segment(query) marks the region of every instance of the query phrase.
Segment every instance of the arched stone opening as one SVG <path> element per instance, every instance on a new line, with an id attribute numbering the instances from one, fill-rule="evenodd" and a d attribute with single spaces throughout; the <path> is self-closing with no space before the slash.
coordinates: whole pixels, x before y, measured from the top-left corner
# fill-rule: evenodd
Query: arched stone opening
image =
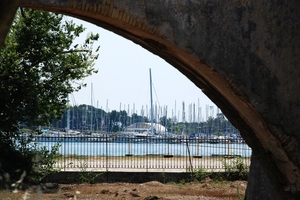
<path id="1" fill-rule="evenodd" d="M 69 1 L 23 0 L 20 6 L 61 13 L 82 19 L 112 31 L 135 42 L 164 59 L 184 74 L 202 90 L 222 111 L 241 132 L 248 145 L 252 147 L 254 153 L 264 168 L 266 173 L 271 180 L 276 191 L 283 195 L 296 195 L 300 186 L 300 177 L 298 152 L 299 152 L 299 125 L 293 123 L 300 116 L 299 97 L 292 92 L 300 87 L 300 81 L 296 80 L 300 73 L 297 52 L 299 53 L 299 24 L 297 20 L 300 16 L 293 11 L 300 7 L 300 3 L 296 1 L 286 3 L 276 2 L 267 3 L 255 2 L 248 3 L 225 1 L 220 2 L 206 1 L 160 1 L 156 0 L 146 1 L 117 1 L 103 0 Z"/>

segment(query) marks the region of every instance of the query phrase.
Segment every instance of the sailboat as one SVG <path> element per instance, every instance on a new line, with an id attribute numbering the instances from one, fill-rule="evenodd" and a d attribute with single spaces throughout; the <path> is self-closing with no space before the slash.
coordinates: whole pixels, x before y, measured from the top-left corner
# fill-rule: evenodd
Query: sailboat
<path id="1" fill-rule="evenodd" d="M 81 133 L 78 131 L 70 129 L 70 109 L 68 109 L 67 112 L 67 118 L 66 123 L 67 121 L 67 127 L 66 125 L 65 131 L 68 136 L 78 135 Z M 67 102 L 69 102 L 69 94 L 67 97 Z"/>
<path id="2" fill-rule="evenodd" d="M 94 93 L 93 90 L 93 83 L 91 83 L 91 95 L 90 118 L 90 130 L 89 134 L 90 134 L 87 141 L 92 142 L 112 142 L 113 140 L 113 138 L 107 133 L 100 133 L 95 128 L 96 128 L 94 122 L 95 122 L 93 116 L 96 118 L 97 116 L 95 109 L 94 111 L 93 102 Z M 98 119 L 96 119 L 96 125 L 98 128 Z M 97 131 L 94 132 L 94 129 Z"/>
<path id="3" fill-rule="evenodd" d="M 155 133 L 154 125 L 153 120 L 153 109 L 152 90 L 152 80 L 151 69 L 149 69 L 150 81 L 150 100 L 151 106 L 150 110 L 151 120 L 150 126 L 149 123 L 145 123 L 141 122 L 135 123 L 127 127 L 125 131 L 121 133 L 122 137 L 130 139 L 130 142 L 149 142 L 152 137 L 154 137 Z"/>
<path id="4" fill-rule="evenodd" d="M 71 130 L 70 127 L 70 109 L 68 109 L 67 112 L 67 118 L 66 120 L 67 126 L 66 126 L 64 131 L 60 130 L 46 129 L 41 130 L 41 134 L 37 136 L 36 135 L 35 141 L 40 142 L 76 142 L 80 141 L 80 133 L 79 131 Z M 69 96 L 67 96 L 67 102 L 69 102 Z"/>

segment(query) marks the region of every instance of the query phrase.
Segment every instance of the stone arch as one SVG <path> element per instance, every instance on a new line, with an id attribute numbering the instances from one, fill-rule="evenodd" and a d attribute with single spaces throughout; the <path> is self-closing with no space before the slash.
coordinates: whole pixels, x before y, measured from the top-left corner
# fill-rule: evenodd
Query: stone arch
<path id="1" fill-rule="evenodd" d="M 299 32 L 300 28 L 298 11 L 300 7 L 300 3 L 296 0 L 287 2 L 267 2 L 253 1 L 249 2 L 239 1 L 186 1 L 182 0 L 172 1 L 149 0 L 145 1 L 115 0 L 75 0 L 65 1 L 55 0 L 51 1 L 43 0 L 22 0 L 20 6 L 61 13 L 82 19 L 112 31 L 140 45 L 164 59 L 179 70 L 200 88 L 222 111 L 239 130 L 256 157 L 260 162 L 278 194 L 293 197 L 297 195 L 300 187 L 299 132 L 300 125 L 295 121 L 299 118 L 300 108 L 300 95 L 294 94 L 300 87 L 299 77 L 300 73 L 298 57 L 300 46 Z"/>

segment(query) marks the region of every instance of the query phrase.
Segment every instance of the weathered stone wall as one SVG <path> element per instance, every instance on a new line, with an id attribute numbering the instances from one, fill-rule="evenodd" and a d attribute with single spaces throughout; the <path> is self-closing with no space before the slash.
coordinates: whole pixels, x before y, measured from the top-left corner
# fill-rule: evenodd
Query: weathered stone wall
<path id="1" fill-rule="evenodd" d="M 299 65 L 300 39 L 299 35 L 300 29 L 300 1 L 296 0 L 288 1 L 236 1 L 226 0 L 220 1 L 208 0 L 176 0 L 172 1 L 150 0 L 145 1 L 125 0 L 74 0 L 70 1 L 52 0 L 22 0 L 22 6 L 68 14 L 88 21 L 121 35 L 139 44 L 145 48 L 163 58 L 183 73 L 200 88 L 210 98 L 217 104 L 230 120 L 241 132 L 247 143 L 251 146 L 256 157 L 260 162 L 278 194 L 290 198 L 294 198 L 299 194 L 300 186 L 300 162 L 299 151 L 300 125 L 298 121 L 300 113 L 300 96 L 298 92 L 300 85 L 300 70 Z"/>
<path id="2" fill-rule="evenodd" d="M 20 4 L 21 0 L 4 0 L 0 2 L 0 21 L 1 19 L 0 27 L 0 48 L 2 48 L 3 43 L 4 45 L 5 38 L 8 32 L 12 22 L 14 18 L 15 13 Z"/>

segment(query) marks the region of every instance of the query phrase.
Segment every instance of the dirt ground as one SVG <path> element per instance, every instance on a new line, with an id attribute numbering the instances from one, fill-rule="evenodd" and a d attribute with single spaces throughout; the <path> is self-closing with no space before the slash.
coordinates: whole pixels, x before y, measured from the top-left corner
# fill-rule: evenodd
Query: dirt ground
<path id="1" fill-rule="evenodd" d="M 232 199 L 243 199 L 247 185 L 247 181 L 222 182 L 218 182 L 207 179 L 200 182 L 186 183 L 174 184 L 176 183 L 169 183 L 165 184 L 155 181 L 147 182 L 139 184 L 127 183 L 107 183 L 87 184 L 89 183 L 81 184 L 53 184 L 49 183 L 42 186 L 32 188 L 25 191 L 23 190 L 19 190 L 12 191 L 4 190 L 0 191 L 0 199 L 6 200 L 21 199 L 25 200 L 26 199 L 66 199 L 71 200 L 75 199 L 90 200 L 132 200 L 178 200 L 182 199 L 193 200 L 199 199 L 203 200 Z"/>

